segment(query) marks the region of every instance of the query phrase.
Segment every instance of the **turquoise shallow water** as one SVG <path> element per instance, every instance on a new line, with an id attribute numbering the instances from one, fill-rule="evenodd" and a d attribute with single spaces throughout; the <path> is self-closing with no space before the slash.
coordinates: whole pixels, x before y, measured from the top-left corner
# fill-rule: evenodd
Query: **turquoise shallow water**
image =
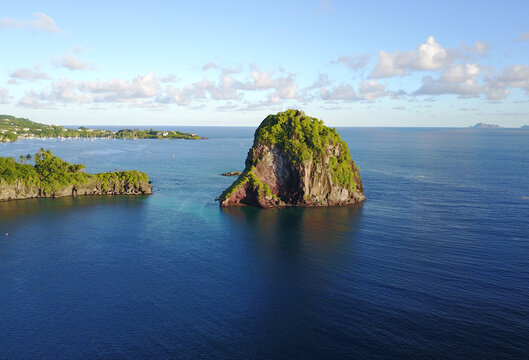
<path id="1" fill-rule="evenodd" d="M 0 145 L 0 157 L 34 153 L 42 146 L 69 161 L 85 163 L 90 172 L 137 168 L 150 174 L 155 193 L 144 197 L 90 197 L 30 200 L 0 203 L 0 359 L 40 359 L 241 358 L 358 358 L 516 359 L 528 357 L 529 336 L 529 131 L 514 130 L 476 131 L 461 129 L 393 129 L 339 128 L 361 170 L 368 200 L 360 206 L 345 208 L 299 209 L 220 209 L 213 199 L 235 179 L 219 176 L 222 172 L 241 169 L 252 140 L 253 128 L 188 128 L 211 138 L 205 141 L 31 140 Z"/>

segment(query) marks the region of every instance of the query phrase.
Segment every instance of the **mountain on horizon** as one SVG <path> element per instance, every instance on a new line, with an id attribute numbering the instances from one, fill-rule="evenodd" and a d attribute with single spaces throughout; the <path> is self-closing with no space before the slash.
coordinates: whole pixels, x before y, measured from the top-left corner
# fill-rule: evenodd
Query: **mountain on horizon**
<path id="1" fill-rule="evenodd" d="M 488 124 L 480 122 L 472 126 L 470 126 L 470 128 L 479 129 L 495 129 L 502 128 L 502 127 L 496 124 Z"/>

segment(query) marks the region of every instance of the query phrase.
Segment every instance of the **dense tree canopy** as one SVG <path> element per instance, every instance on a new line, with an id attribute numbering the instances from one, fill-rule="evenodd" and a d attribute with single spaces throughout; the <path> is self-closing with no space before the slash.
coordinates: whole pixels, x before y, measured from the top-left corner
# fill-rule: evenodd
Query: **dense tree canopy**
<path id="1" fill-rule="evenodd" d="M 98 129 L 92 129 L 82 126 L 77 129 L 66 128 L 61 126 L 36 123 L 28 119 L 19 118 L 9 115 L 0 115 L 0 142 L 8 142 L 17 140 L 19 138 L 102 138 L 141 139 L 187 139 L 194 140 L 203 138 L 195 134 L 171 130 L 170 131 L 156 130 L 123 129 L 116 132 L 110 130 Z"/>
<path id="2" fill-rule="evenodd" d="M 127 183 L 136 185 L 141 182 L 148 182 L 148 177 L 145 173 L 134 170 L 130 171 L 119 171 L 95 174 L 91 175 L 84 172 L 86 166 L 82 164 L 71 164 L 54 155 L 48 150 L 41 149 L 34 157 L 35 165 L 17 163 L 14 158 L 8 158 L 0 157 L 0 183 L 5 183 L 12 184 L 18 181 L 28 186 L 36 186 L 48 192 L 53 192 L 64 188 L 71 185 L 81 185 L 95 180 L 99 182 L 105 191 L 115 183 L 123 181 Z"/>
<path id="3" fill-rule="evenodd" d="M 330 160 L 329 165 L 334 181 L 347 188 L 353 189 L 355 185 L 354 175 L 351 171 L 351 163 L 354 163 L 351 158 L 348 146 L 341 138 L 335 128 L 330 128 L 324 125 L 322 120 L 307 116 L 303 112 L 290 109 L 290 110 L 267 116 L 256 130 L 254 140 L 254 144 L 261 143 L 269 145 L 273 145 L 279 148 L 292 159 L 293 163 L 309 160 L 311 159 L 316 162 L 321 162 L 326 150 L 331 145 L 340 149 L 338 156 L 330 156 Z M 246 162 L 251 161 L 250 156 Z"/>

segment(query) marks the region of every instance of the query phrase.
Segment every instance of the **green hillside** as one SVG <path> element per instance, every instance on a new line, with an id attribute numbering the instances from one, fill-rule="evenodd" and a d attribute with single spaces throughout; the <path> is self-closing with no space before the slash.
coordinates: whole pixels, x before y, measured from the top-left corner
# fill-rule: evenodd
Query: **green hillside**
<path id="1" fill-rule="evenodd" d="M 19 139 L 46 138 L 100 138 L 141 139 L 182 139 L 195 140 L 203 138 L 195 134 L 181 132 L 177 131 L 126 129 L 120 130 L 116 132 L 110 130 L 94 129 L 83 127 L 76 129 L 65 128 L 63 126 L 40 124 L 24 118 L 19 118 L 9 115 L 0 115 L 0 142 L 10 142 Z"/>

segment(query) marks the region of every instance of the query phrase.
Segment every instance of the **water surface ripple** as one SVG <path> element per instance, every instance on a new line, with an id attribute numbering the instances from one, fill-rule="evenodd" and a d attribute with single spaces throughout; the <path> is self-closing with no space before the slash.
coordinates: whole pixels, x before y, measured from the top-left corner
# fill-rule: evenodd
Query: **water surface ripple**
<path id="1" fill-rule="evenodd" d="M 529 355 L 529 131 L 500 130 L 339 128 L 361 170 L 368 201 L 358 206 L 345 208 L 259 210 L 251 208 L 222 209 L 213 201 L 234 179 L 220 176 L 225 171 L 240 170 L 252 141 L 253 128 L 189 128 L 211 138 L 207 141 L 31 140 L 0 145 L 0 156 L 20 156 L 45 147 L 67 160 L 86 164 L 89 172 L 139 168 L 150 175 L 156 193 L 145 197 L 89 197 L 31 200 L 0 203 L 0 359 L 132 359 L 155 358 L 210 359 L 521 359 Z"/>

